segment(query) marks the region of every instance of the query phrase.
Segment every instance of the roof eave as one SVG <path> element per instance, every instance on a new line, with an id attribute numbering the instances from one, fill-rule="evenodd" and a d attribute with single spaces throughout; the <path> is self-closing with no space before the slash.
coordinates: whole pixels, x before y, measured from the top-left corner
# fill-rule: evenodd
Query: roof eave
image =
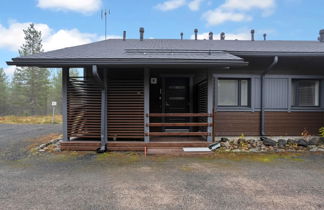
<path id="1" fill-rule="evenodd" d="M 218 66 L 245 66 L 249 64 L 242 59 L 232 59 L 234 60 L 222 59 L 218 60 L 208 59 L 30 59 L 14 58 L 13 61 L 8 61 L 7 63 L 8 65 L 25 66 L 50 67 L 80 66 L 99 65 L 115 65 L 113 66 L 122 65 L 135 65 L 139 66 L 148 65 L 195 65 Z"/>

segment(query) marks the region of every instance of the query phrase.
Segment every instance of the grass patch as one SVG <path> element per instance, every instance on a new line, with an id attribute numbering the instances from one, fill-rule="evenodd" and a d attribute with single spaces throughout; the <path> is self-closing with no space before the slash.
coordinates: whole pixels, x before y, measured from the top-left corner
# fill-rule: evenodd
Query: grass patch
<path id="1" fill-rule="evenodd" d="M 11 115 L 7 116 L 1 116 L 0 119 L 0 124 L 51 124 L 52 122 L 52 117 L 51 115 L 41 116 L 18 116 Z M 55 115 L 54 118 L 54 124 L 58 124 L 62 123 L 62 115 Z"/>

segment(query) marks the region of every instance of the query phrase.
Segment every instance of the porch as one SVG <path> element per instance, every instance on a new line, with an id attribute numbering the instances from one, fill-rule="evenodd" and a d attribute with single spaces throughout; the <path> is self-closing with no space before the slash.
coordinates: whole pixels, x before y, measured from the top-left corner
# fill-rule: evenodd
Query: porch
<path id="1" fill-rule="evenodd" d="M 178 70 L 144 69 L 109 69 L 99 66 L 85 67 L 81 77 L 75 77 L 69 74 L 69 68 L 63 68 L 63 81 L 64 141 L 62 145 L 62 150 L 93 150 L 107 145 L 108 150 L 141 150 L 145 148 L 164 147 L 176 147 L 181 144 L 189 146 L 196 145 L 205 146 L 212 142 L 213 136 L 213 87 L 212 78 L 208 73 L 208 69 L 204 69 L 198 72 L 194 70 L 186 70 L 185 73 L 181 73 L 183 69 Z"/>

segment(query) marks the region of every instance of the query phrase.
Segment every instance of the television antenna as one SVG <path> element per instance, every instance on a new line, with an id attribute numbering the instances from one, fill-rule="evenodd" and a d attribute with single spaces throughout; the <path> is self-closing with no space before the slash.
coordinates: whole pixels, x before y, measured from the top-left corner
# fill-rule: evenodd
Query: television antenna
<path id="1" fill-rule="evenodd" d="M 102 9 L 104 10 L 101 10 L 101 20 L 105 19 L 104 20 L 105 26 L 105 41 L 107 38 L 107 16 L 110 15 L 110 9 L 107 11 L 106 9 Z"/>

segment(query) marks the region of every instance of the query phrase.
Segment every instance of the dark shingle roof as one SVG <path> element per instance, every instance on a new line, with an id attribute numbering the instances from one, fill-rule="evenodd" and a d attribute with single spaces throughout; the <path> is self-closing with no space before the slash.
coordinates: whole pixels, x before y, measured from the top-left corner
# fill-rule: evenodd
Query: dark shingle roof
<path id="1" fill-rule="evenodd" d="M 30 62 L 36 63 L 40 61 L 45 62 L 63 62 L 82 60 L 84 63 L 95 59 L 104 63 L 111 63 L 116 64 L 125 62 L 129 64 L 133 63 L 167 62 L 189 62 L 214 63 L 239 62 L 243 63 L 243 61 L 239 56 L 270 56 L 279 55 L 302 56 L 324 56 L 324 43 L 317 41 L 255 41 L 221 40 L 186 40 L 164 39 L 147 39 L 143 41 L 131 39 L 125 41 L 118 39 L 111 39 L 78 46 L 61 49 L 52 51 L 18 58 L 14 58 L 12 64 L 20 65 Z"/>

